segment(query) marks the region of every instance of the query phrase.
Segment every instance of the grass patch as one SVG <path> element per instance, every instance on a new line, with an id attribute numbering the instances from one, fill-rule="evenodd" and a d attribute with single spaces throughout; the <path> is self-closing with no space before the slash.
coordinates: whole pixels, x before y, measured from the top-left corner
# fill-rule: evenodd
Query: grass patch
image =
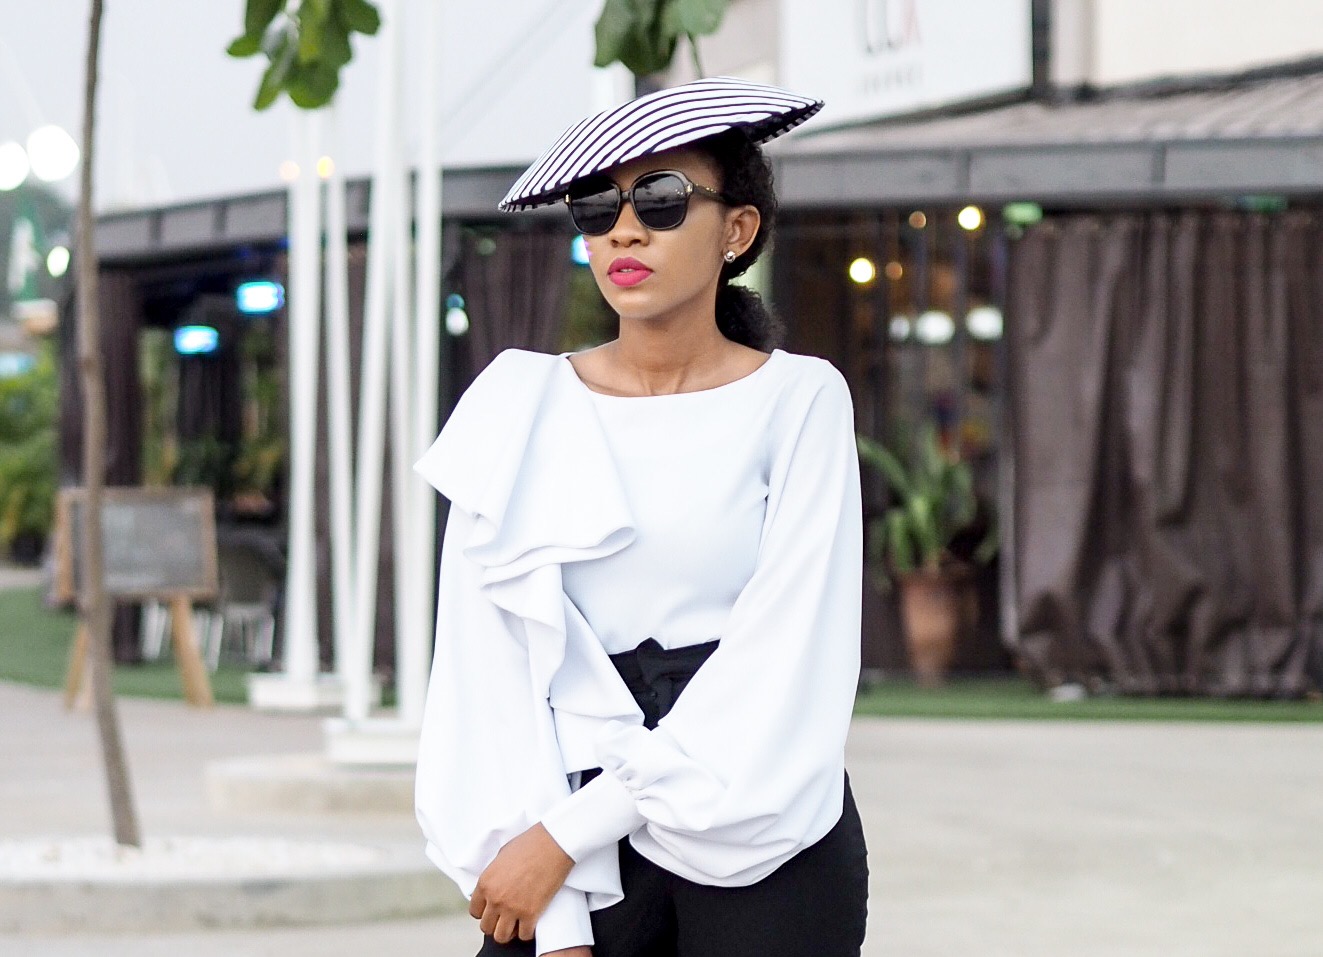
<path id="1" fill-rule="evenodd" d="M 1323 702 L 1198 698 L 1097 697 L 1073 702 L 1054 702 L 1027 681 L 1019 677 L 957 678 L 937 689 L 920 688 L 908 681 L 888 680 L 863 690 L 856 700 L 855 715 L 899 717 L 986 720 L 993 719 L 1040 720 L 1246 722 L 1323 722 Z"/>
<path id="2" fill-rule="evenodd" d="M 1202 698 L 1095 698 L 1077 702 L 1053 702 L 1023 679 L 1006 677 L 956 678 L 940 689 L 922 689 L 907 681 L 890 680 L 865 689 L 856 700 L 855 714 L 892 717 L 983 720 L 994 719 L 1045 720 L 1323 722 L 1323 702 L 1230 700 Z M 0 590 L 0 679 L 53 688 L 62 688 L 68 654 L 76 625 L 74 614 L 45 608 L 39 589 Z M 118 695 L 182 699 L 179 675 L 171 661 L 117 667 L 115 685 Z M 217 702 L 245 703 L 244 668 L 223 665 L 211 678 Z"/>
<path id="3" fill-rule="evenodd" d="M 46 608 L 40 589 L 0 589 L 0 679 L 49 688 L 62 688 L 77 622 L 75 613 Z M 116 667 L 114 686 L 117 694 L 132 697 L 183 699 L 178 671 L 170 660 Z M 217 702 L 242 703 L 246 702 L 245 669 L 224 665 L 210 677 Z"/>

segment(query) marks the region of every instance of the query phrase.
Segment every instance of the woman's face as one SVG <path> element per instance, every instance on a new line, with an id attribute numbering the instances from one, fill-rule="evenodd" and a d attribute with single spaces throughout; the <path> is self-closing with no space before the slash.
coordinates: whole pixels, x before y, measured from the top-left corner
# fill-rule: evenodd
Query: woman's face
<path id="1" fill-rule="evenodd" d="M 675 319 L 693 315 L 699 320 L 712 318 L 724 253 L 729 249 L 740 255 L 754 241 L 760 218 L 754 206 L 730 207 L 696 192 L 689 197 L 688 212 L 681 226 L 668 230 L 651 230 L 641 224 L 629 202 L 623 202 L 616 224 L 602 236 L 585 236 L 593 275 L 608 304 L 625 320 Z M 722 186 L 716 166 L 705 154 L 683 149 L 628 162 L 607 172 L 624 192 L 642 175 L 657 170 L 679 170 L 697 185 L 719 190 Z"/>

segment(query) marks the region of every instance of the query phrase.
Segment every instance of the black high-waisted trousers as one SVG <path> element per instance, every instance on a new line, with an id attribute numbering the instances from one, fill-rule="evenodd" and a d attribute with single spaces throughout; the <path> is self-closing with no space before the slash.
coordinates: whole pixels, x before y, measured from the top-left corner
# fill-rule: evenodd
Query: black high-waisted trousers
<path id="1" fill-rule="evenodd" d="M 847 776 L 842 817 L 826 836 L 794 856 L 766 878 L 745 887 L 717 887 L 698 884 L 675 875 L 642 857 L 625 838 L 618 845 L 624 900 L 614 905 L 591 913 L 594 957 L 859 957 L 865 933 L 868 886 L 865 840 Z M 611 657 L 644 712 L 646 726 L 653 728 L 717 644 L 713 642 L 667 651 L 651 638 L 636 650 Z M 535 957 L 535 943 L 516 940 L 502 946 L 487 936 L 478 957 Z"/>

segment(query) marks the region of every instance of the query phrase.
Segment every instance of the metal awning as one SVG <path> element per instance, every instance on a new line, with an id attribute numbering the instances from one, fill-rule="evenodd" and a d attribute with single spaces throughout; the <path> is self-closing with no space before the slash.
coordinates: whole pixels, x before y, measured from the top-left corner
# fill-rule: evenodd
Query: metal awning
<path id="1" fill-rule="evenodd" d="M 1240 81 L 1220 88 L 1152 95 L 1115 95 L 1094 101 L 1063 104 L 1024 102 L 963 115 L 907 122 L 893 121 L 790 138 L 773 151 L 777 159 L 780 197 L 785 207 L 834 207 L 929 202 L 1032 200 L 1073 204 L 1170 202 L 1264 193 L 1298 196 L 1323 193 L 1323 78 L 1323 74 Z"/>

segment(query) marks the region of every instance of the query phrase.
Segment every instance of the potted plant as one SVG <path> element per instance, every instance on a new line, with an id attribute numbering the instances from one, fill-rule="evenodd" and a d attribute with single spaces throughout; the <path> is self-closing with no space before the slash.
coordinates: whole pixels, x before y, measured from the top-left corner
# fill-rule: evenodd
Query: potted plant
<path id="1" fill-rule="evenodd" d="M 951 555 L 952 541 L 974 524 L 978 508 L 970 465 L 942 448 L 936 429 L 930 425 L 921 430 L 917 440 L 902 456 L 865 436 L 857 436 L 861 461 L 881 472 L 894 495 L 894 504 L 870 527 L 872 546 L 870 560 L 875 566 L 885 568 L 899 586 L 902 626 L 911 663 L 917 681 L 926 687 L 941 684 L 950 665 L 962 625 L 969 621 L 972 596 L 970 566 Z M 975 551 L 975 561 L 987 562 L 996 550 L 996 533 L 991 531 Z"/>

